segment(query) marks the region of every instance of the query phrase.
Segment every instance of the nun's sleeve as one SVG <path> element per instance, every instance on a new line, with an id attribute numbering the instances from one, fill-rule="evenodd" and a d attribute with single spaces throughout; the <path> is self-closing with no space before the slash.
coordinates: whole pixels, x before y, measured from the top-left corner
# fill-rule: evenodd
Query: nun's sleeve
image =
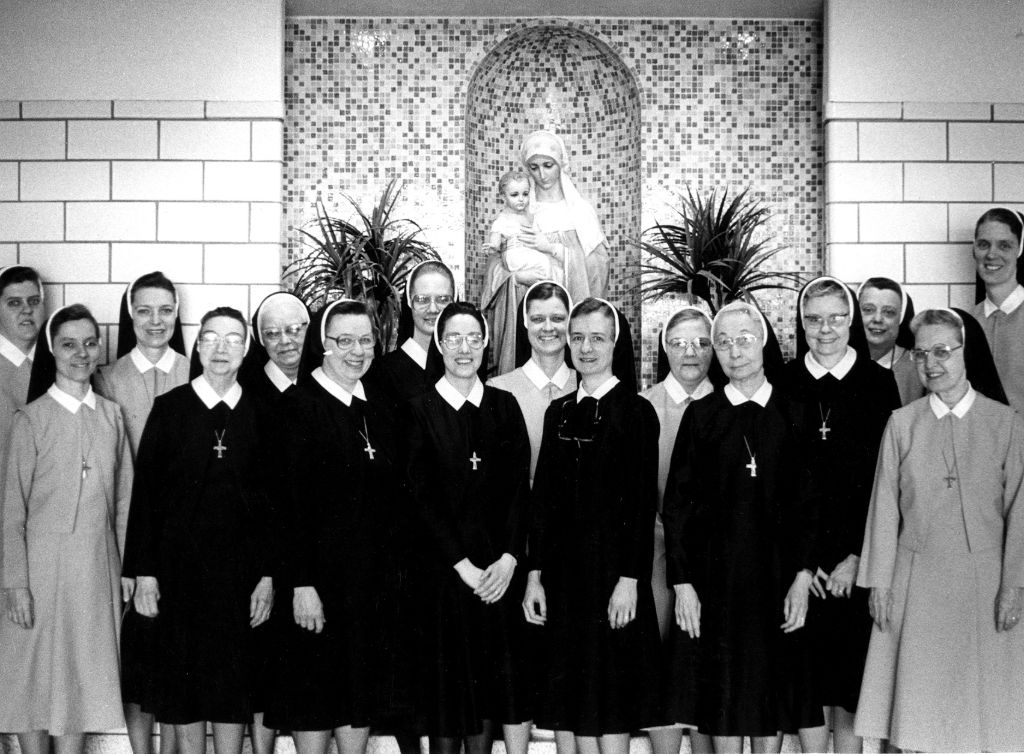
<path id="1" fill-rule="evenodd" d="M 900 469 L 901 452 L 898 433 L 894 418 L 890 418 L 883 436 L 876 468 L 871 501 L 869 507 L 856 585 L 866 588 L 891 589 L 895 565 L 899 529 Z"/>
<path id="2" fill-rule="evenodd" d="M 1001 586 L 1006 587 L 1024 587 L 1024 419 L 1015 413 L 1012 421 L 1009 448 L 1003 471 L 1004 545 Z"/>
<path id="3" fill-rule="evenodd" d="M 529 554 L 529 570 L 542 570 L 552 559 L 550 536 L 554 507 L 557 502 L 558 486 L 557 481 L 559 473 L 557 453 L 557 431 L 559 412 L 552 402 L 545 411 L 542 440 L 530 498 L 530 520 L 528 546 Z"/>
<path id="4" fill-rule="evenodd" d="M 174 432 L 175 417 L 170 415 L 172 406 L 165 399 L 164 395 L 156 399 L 143 431 L 135 463 L 135 472 L 132 482 L 122 572 L 124 577 L 157 576 L 160 559 L 160 534 L 162 523 L 163 476 L 162 471 L 169 459 L 180 453 L 182 449 L 167 447 L 167 441 L 178 433 Z"/>
<path id="5" fill-rule="evenodd" d="M 516 399 L 509 393 L 502 393 L 506 407 L 506 413 L 509 419 L 507 426 L 510 436 L 506 463 L 511 475 L 508 481 L 510 492 L 507 518 L 505 527 L 506 539 L 504 552 L 511 554 L 518 562 L 523 563 L 526 555 L 526 542 L 529 523 L 529 484 L 531 449 L 525 421 Z"/>
<path id="6" fill-rule="evenodd" d="M 115 507 L 115 521 L 119 552 L 124 556 L 126 541 L 134 472 L 134 464 L 132 458 L 130 442 L 127 429 L 121 408 L 115 405 L 114 410 L 117 435 L 117 445 L 116 454 L 118 462 L 115 474 L 115 488 L 114 493 Z"/>
<path id="7" fill-rule="evenodd" d="M 662 513 L 666 542 L 668 586 L 694 582 L 693 566 L 684 535 L 691 533 L 697 523 L 698 507 L 696 497 L 697 491 L 695 468 L 697 444 L 695 415 L 700 411 L 692 403 L 684 414 L 673 449 L 666 485 Z"/>
<path id="8" fill-rule="evenodd" d="M 26 530 L 28 508 L 38 456 L 38 450 L 31 421 L 26 413 L 18 411 L 14 417 L 6 461 L 4 495 L 0 512 L 0 525 L 2 529 L 2 559 L 0 559 L 1 587 L 8 589 L 29 588 Z"/>
<path id="9" fill-rule="evenodd" d="M 627 472 L 626 476 L 630 481 L 627 491 L 628 499 L 621 502 L 622 524 L 622 543 L 619 555 L 619 574 L 623 577 L 649 580 L 653 559 L 653 536 L 658 499 L 659 422 L 654 408 L 647 399 L 639 398 L 634 402 L 635 408 L 627 414 L 626 440 L 619 462 Z"/>

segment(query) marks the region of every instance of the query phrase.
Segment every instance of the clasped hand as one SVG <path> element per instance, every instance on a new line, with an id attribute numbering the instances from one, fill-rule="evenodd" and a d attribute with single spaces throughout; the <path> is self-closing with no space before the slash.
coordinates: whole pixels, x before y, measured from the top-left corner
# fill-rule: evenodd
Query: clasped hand
<path id="1" fill-rule="evenodd" d="M 462 581 L 486 604 L 493 604 L 500 600 L 507 590 L 513 576 L 517 561 L 510 553 L 504 553 L 484 570 L 477 567 L 466 557 L 454 566 Z"/>

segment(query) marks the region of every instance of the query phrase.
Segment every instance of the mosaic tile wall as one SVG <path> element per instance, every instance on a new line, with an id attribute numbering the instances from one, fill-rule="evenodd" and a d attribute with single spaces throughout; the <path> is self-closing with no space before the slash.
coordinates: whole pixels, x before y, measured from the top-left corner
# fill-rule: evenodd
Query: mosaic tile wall
<path id="1" fill-rule="evenodd" d="M 470 18 L 347 19 L 299 17 L 285 20 L 285 157 L 284 206 L 287 258 L 302 250 L 298 229 L 311 219 L 317 196 L 342 216 L 348 212 L 347 196 L 367 208 L 391 175 L 398 175 L 407 183 L 397 211 L 421 224 L 424 236 L 454 268 L 461 283 L 473 292 L 473 267 L 466 269 L 466 117 L 471 79 L 482 62 L 514 32 L 554 23 L 585 32 L 617 55 L 635 83 L 641 106 L 641 159 L 638 168 L 642 228 L 671 217 L 674 194 L 688 183 L 697 190 L 720 184 L 737 190 L 748 186 L 774 210 L 769 232 L 789 249 L 775 259 L 776 267 L 812 275 L 821 271 L 823 240 L 822 29 L 819 21 L 808 20 L 638 19 L 575 18 L 571 20 Z M 792 353 L 795 293 L 759 295 L 786 348 Z M 655 332 L 670 303 L 642 305 L 643 382 L 652 381 Z M 595 206 L 603 221 L 610 209 L 601 199 Z M 613 254 L 627 255 L 623 237 Z M 624 287 L 633 291 L 640 283 L 632 279 Z"/>

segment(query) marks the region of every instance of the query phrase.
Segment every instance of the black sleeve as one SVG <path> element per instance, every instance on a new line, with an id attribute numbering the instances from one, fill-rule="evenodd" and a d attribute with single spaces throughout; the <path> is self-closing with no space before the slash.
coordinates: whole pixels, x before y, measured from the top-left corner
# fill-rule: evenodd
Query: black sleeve
<path id="1" fill-rule="evenodd" d="M 545 413 L 542 440 L 530 498 L 530 520 L 528 544 L 530 570 L 543 570 L 551 557 L 549 537 L 557 500 L 558 478 L 560 471 L 557 453 L 557 426 L 561 403 L 551 403 Z"/>
<path id="2" fill-rule="evenodd" d="M 662 517 L 666 539 L 667 575 L 669 586 L 686 583 L 694 583 L 695 577 L 692 559 L 684 535 L 691 533 L 699 520 L 698 489 L 694 473 L 697 445 L 695 416 L 699 410 L 692 404 L 684 415 L 673 447 L 662 510 Z"/>
<path id="3" fill-rule="evenodd" d="M 525 560 L 528 523 L 529 501 L 530 443 L 525 421 L 515 398 L 509 394 L 505 398 L 504 414 L 507 418 L 506 429 L 510 436 L 508 451 L 507 466 L 510 472 L 510 493 L 508 509 L 508 517 L 505 527 L 506 536 L 505 551 L 514 556 L 520 564 Z"/>
<path id="4" fill-rule="evenodd" d="M 163 513 L 164 470 L 169 459 L 175 455 L 167 445 L 169 432 L 174 421 L 173 410 L 167 399 L 160 395 L 156 400 L 144 428 L 136 459 L 128 521 L 122 575 L 128 578 L 158 575 Z"/>
<path id="5" fill-rule="evenodd" d="M 814 575 L 818 567 L 819 554 L 818 547 L 823 481 L 819 479 L 821 465 L 814 462 L 813 445 L 811 441 L 812 423 L 802 405 L 794 401 L 789 403 L 786 417 L 792 445 L 792 470 L 795 484 L 794 495 L 788 496 L 782 515 L 783 528 L 789 539 L 789 545 L 786 551 L 789 555 L 793 569 L 797 571 L 806 569 Z"/>
<path id="6" fill-rule="evenodd" d="M 622 533 L 622 544 L 619 555 L 619 575 L 630 578 L 648 578 L 652 568 L 654 528 L 658 497 L 659 423 L 654 407 L 645 399 L 636 397 L 635 408 L 626 412 L 623 452 L 617 462 L 621 464 L 631 482 L 628 486 L 627 499 L 620 502 Z"/>

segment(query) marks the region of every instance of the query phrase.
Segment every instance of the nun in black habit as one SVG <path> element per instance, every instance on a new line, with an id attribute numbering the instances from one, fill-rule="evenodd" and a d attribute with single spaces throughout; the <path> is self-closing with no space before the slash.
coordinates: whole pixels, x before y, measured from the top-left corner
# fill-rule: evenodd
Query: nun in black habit
<path id="1" fill-rule="evenodd" d="M 268 620 L 273 599 L 270 517 L 267 490 L 267 465 L 253 398 L 236 381 L 248 340 L 245 318 L 235 310 L 223 306 L 203 316 L 197 343 L 203 375 L 157 398 L 145 427 L 137 456 L 123 575 L 136 580 L 134 606 L 142 616 L 157 618 L 156 682 L 152 710 L 159 722 L 174 725 L 182 754 L 202 754 L 205 748 L 205 721 L 212 721 L 217 754 L 239 754 L 244 727 L 252 717 L 252 696 L 261 664 L 257 662 L 252 629 Z"/>
<path id="2" fill-rule="evenodd" d="M 811 603 L 808 627 L 817 659 L 814 665 L 822 706 L 832 709 L 834 751 L 861 751 L 861 740 L 853 734 L 853 725 L 871 630 L 866 591 L 855 584 L 879 446 L 890 413 L 902 405 L 893 372 L 869 359 L 852 291 L 834 277 L 820 276 L 805 285 L 798 296 L 797 317 L 798 356 L 783 369 L 784 384 L 792 396 L 804 402 L 807 415 L 816 428 L 811 434 L 812 460 L 820 484 L 821 502 L 816 553 L 816 574 L 824 589 L 824 597 Z M 826 750 L 829 730 L 822 728 L 810 734 L 807 750 Z M 851 346 L 859 337 L 860 349 Z"/>
<path id="3" fill-rule="evenodd" d="M 280 291 L 269 294 L 258 306 L 251 319 L 251 335 L 253 342 L 239 373 L 239 382 L 267 405 L 274 406 L 280 403 L 280 399 L 299 383 L 307 380 L 312 369 L 306 362 L 305 344 L 311 317 L 309 310 L 303 301 L 291 293 Z"/>
<path id="4" fill-rule="evenodd" d="M 823 725 L 822 709 L 813 685 L 809 637 L 804 629 L 813 574 L 816 570 L 815 541 L 819 503 L 809 459 L 809 426 L 802 406 L 765 379 L 761 353 L 769 328 L 757 308 L 744 302 L 733 302 L 719 311 L 714 320 L 711 339 L 730 384 L 688 407 L 673 452 L 663 507 L 669 579 L 676 593 L 676 628 L 670 635 L 672 671 L 668 700 L 671 720 L 694 726 L 714 738 L 715 751 L 741 751 L 743 736 L 753 736 L 755 749 L 779 751 L 782 731 L 805 730 Z"/>
<path id="5" fill-rule="evenodd" d="M 286 401 L 288 419 L 283 446 L 291 486 L 282 506 L 284 551 L 279 589 L 279 632 L 275 672 L 266 715 L 267 726 L 291 731 L 299 754 L 324 754 L 334 734 L 340 751 L 349 754 L 365 750 L 371 723 L 375 721 L 380 645 L 380 604 L 386 523 L 403 500 L 396 478 L 398 471 L 394 450 L 395 419 L 390 401 L 374 385 L 364 385 L 362 379 L 374 359 L 375 336 L 366 304 L 345 299 L 330 304 L 324 311 L 315 337 L 324 349 L 323 363 Z"/>
<path id="6" fill-rule="evenodd" d="M 660 641 L 651 581 L 658 488 L 657 478 L 659 423 L 653 406 L 612 375 L 613 353 L 619 334 L 615 309 L 603 299 L 588 298 L 574 307 L 570 316 L 569 341 L 574 365 L 582 380 L 578 391 L 552 402 L 546 412 L 542 443 L 531 498 L 533 510 L 530 538 L 531 570 L 523 607 L 530 623 L 545 625 L 543 664 L 548 668 L 540 690 L 537 719 L 540 726 L 573 732 L 581 750 L 610 754 L 627 752 L 631 731 L 660 724 L 658 688 Z"/>
<path id="7" fill-rule="evenodd" d="M 435 340 L 444 359 L 445 373 L 430 390 L 409 401 L 406 457 L 412 507 L 422 533 L 418 546 L 422 560 L 417 575 L 419 618 L 424 627 L 421 647 L 420 708 L 430 739 L 430 752 L 455 754 L 464 739 L 468 754 L 490 753 L 493 725 L 503 724 L 506 748 L 517 754 L 526 754 L 530 715 L 526 666 L 522 651 L 525 627 L 517 601 L 523 585 L 516 566 L 525 558 L 526 504 L 529 487 L 530 449 L 526 426 L 514 395 L 484 385 L 477 374 L 488 337 L 481 312 L 468 303 L 451 303 L 438 315 Z"/>

